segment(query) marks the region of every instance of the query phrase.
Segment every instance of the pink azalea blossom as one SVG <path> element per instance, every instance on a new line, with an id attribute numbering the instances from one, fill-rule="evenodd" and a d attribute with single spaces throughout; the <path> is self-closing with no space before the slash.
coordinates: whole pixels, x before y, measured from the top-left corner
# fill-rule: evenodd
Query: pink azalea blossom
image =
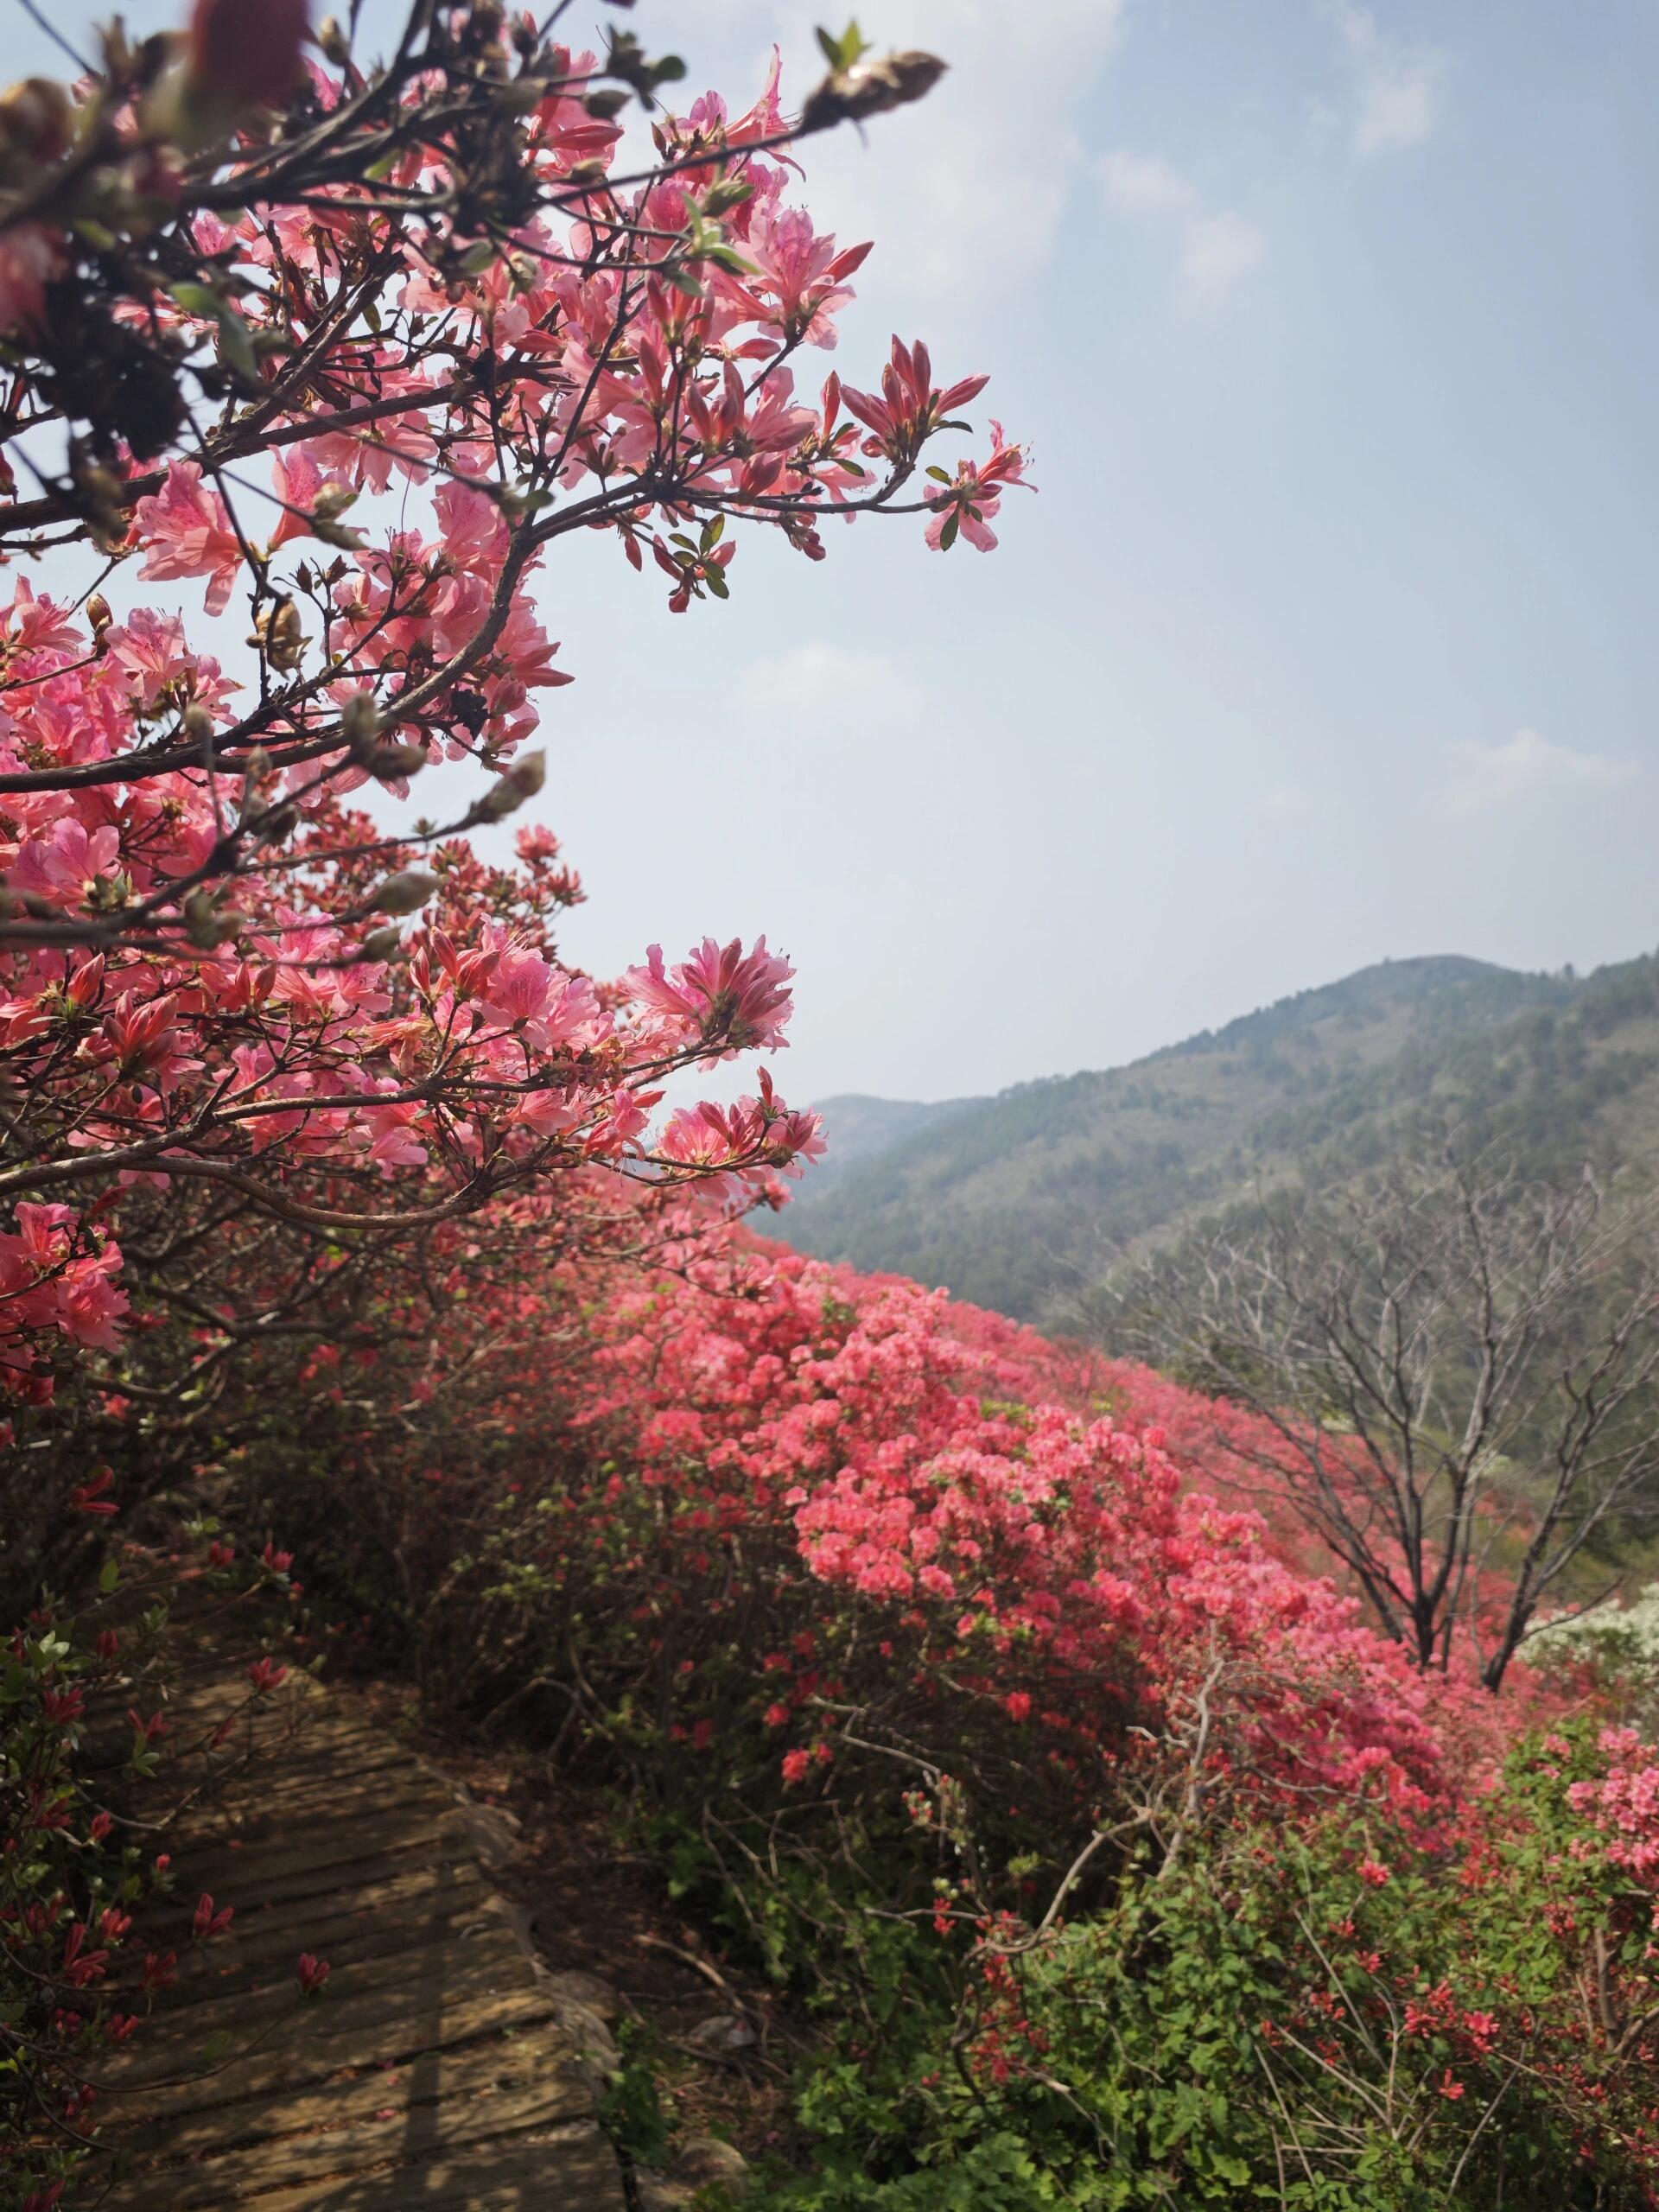
<path id="1" fill-rule="evenodd" d="M 963 460 L 955 478 L 940 492 L 929 497 L 936 512 L 925 534 L 927 543 L 934 550 L 947 550 L 958 532 L 980 551 L 994 550 L 999 540 L 988 524 L 998 513 L 1002 490 L 1015 486 L 1031 489 L 1023 474 L 1028 457 L 1022 448 L 1007 442 L 1001 423 L 992 420 L 993 453 L 983 465 Z"/>
<path id="2" fill-rule="evenodd" d="M 81 821 L 71 816 L 55 821 L 46 836 L 23 839 L 4 879 L 11 891 L 75 908 L 84 905 L 99 877 L 112 872 L 118 863 L 121 840 L 118 829 L 105 824 L 89 833 Z"/>
<path id="3" fill-rule="evenodd" d="M 988 380 L 984 375 L 971 376 L 942 389 L 933 386 L 931 358 L 926 346 L 918 340 L 910 347 L 893 336 L 891 359 L 883 374 L 880 396 L 842 387 L 848 409 L 874 433 L 866 450 L 900 461 L 912 459 L 925 439 L 960 407 L 976 396 Z"/>
<path id="4" fill-rule="evenodd" d="M 168 580 L 206 575 L 209 579 L 205 601 L 207 613 L 217 614 L 227 606 L 244 556 L 223 499 L 217 491 L 203 484 L 201 467 L 193 461 L 171 461 L 162 493 L 138 500 L 135 512 L 135 528 L 146 556 L 142 575 L 151 579 Z"/>
<path id="5" fill-rule="evenodd" d="M 792 1009 L 787 983 L 794 970 L 784 957 L 769 953 L 764 935 L 747 955 L 739 938 L 721 948 L 714 938 L 705 938 L 699 948 L 668 974 L 660 945 L 648 947 L 647 965 L 629 969 L 622 980 L 638 1001 L 706 1042 L 723 1043 L 735 1051 L 760 1046 L 777 1049 L 785 1042 L 781 1033 Z"/>

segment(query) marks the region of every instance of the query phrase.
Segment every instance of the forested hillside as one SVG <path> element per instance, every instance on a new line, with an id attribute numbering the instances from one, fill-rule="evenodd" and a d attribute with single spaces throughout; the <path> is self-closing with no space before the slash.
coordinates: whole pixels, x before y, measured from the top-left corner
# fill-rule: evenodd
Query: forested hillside
<path id="1" fill-rule="evenodd" d="M 1128 1248 L 1296 1175 L 1325 1184 L 1461 1131 L 1471 1144 L 1495 1135 L 1541 1165 L 1582 1155 L 1643 1169 L 1659 1152 L 1659 959 L 1645 956 L 1579 977 L 1521 974 L 1470 959 L 1444 956 L 1386 963 L 1283 1001 L 1118 1070 L 1037 1081 L 907 1126 L 906 1117 L 928 1109 L 864 1099 L 824 1103 L 831 1158 L 845 1121 L 852 1121 L 851 1159 L 832 1175 L 810 1173 L 777 1230 L 800 1249 L 866 1268 L 901 1271 L 1023 1319 L 1066 1325 L 1074 1297 Z"/>

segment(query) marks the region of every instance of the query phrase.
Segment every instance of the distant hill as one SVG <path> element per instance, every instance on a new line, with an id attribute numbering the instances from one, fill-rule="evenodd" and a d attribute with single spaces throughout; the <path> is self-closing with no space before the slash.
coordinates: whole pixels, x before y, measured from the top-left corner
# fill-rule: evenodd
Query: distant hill
<path id="1" fill-rule="evenodd" d="M 1391 961 L 1285 1000 L 1120 1069 L 1031 1082 L 991 1097 L 931 1106 L 855 1096 L 823 1102 L 831 1153 L 768 1230 L 802 1249 L 868 1269 L 899 1271 L 1020 1319 L 1065 1326 L 1072 1297 L 1125 1249 L 1299 1174 L 1318 1183 L 1337 1182 L 1407 1148 L 1432 1146 L 1457 1128 L 1472 1141 L 1501 1136 L 1529 1157 L 1659 1166 L 1659 958 L 1642 957 L 1586 976 L 1528 975 L 1456 956 Z"/>
<path id="2" fill-rule="evenodd" d="M 965 1109 L 980 1106 L 987 1102 L 975 1098 L 930 1103 L 887 1100 L 858 1094 L 847 1094 L 817 1102 L 817 1109 L 823 1116 L 830 1143 L 825 1157 L 811 1169 L 814 1202 L 862 1164 L 892 1151 L 898 1144 Z"/>

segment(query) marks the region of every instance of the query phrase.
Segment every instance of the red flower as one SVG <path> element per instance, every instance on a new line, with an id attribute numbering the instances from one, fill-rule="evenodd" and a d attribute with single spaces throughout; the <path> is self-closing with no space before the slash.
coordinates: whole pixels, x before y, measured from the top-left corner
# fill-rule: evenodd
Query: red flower
<path id="1" fill-rule="evenodd" d="M 300 1955 L 297 1965 L 297 1977 L 302 1994 L 310 1996 L 321 1989 L 329 1976 L 330 1967 L 327 1961 L 320 1960 L 313 1954 L 307 1952 Z"/>
<path id="2" fill-rule="evenodd" d="M 118 1510 L 115 1500 L 101 1496 L 111 1481 L 111 1473 L 107 1467 L 95 1471 L 88 1479 L 72 1492 L 70 1502 L 73 1510 L 86 1514 L 98 1516 L 113 1516 Z"/>
<path id="3" fill-rule="evenodd" d="M 148 1954 L 142 1971 L 141 1987 L 147 1993 L 170 1986 L 176 1979 L 176 1954 L 170 1952 L 163 1955 Z"/>
<path id="4" fill-rule="evenodd" d="M 234 1916 L 234 1909 L 231 1907 L 216 1909 L 212 1895 L 204 1891 L 200 1899 L 193 1919 L 193 1929 L 197 1939 L 205 1942 L 212 1940 L 228 1928 Z"/>

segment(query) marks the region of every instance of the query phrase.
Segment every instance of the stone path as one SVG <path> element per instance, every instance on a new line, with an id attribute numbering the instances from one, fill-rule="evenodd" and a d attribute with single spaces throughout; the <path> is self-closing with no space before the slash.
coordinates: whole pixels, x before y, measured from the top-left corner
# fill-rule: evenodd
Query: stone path
<path id="1" fill-rule="evenodd" d="M 388 1733 L 354 1714 L 348 1695 L 293 1676 L 255 1714 L 238 1717 L 226 1744 L 167 1761 L 170 1785 L 181 1770 L 202 1791 L 167 1839 L 178 1877 L 176 1902 L 149 1933 L 150 1947 L 178 1949 L 180 1979 L 131 2047 L 106 2069 L 104 2139 L 128 2167 L 101 2203 L 107 2212 L 211 2212 L 245 2204 L 257 2212 L 625 2212 L 615 2157 L 595 2122 L 592 2073 L 582 2057 L 582 2024 L 541 1972 L 480 1861 L 489 1855 L 491 1818 Z M 168 1707 L 175 1740 L 188 1745 L 245 1704 L 249 1688 L 234 1659 L 207 1656 Z M 229 1931 L 190 1955 L 190 1917 L 203 1891 L 236 1909 Z M 302 2002 L 295 1970 L 302 1950 L 330 1963 L 323 1993 Z"/>

